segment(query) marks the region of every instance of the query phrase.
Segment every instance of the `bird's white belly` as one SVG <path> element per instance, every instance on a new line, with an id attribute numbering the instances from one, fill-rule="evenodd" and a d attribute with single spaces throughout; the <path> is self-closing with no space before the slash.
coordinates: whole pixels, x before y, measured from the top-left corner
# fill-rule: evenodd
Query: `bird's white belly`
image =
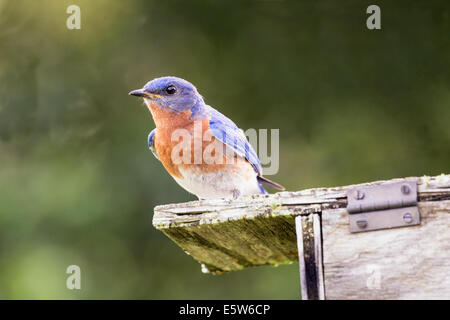
<path id="1" fill-rule="evenodd" d="M 238 196 L 256 194 L 261 194 L 256 174 L 250 166 L 251 173 L 247 167 L 239 171 L 233 170 L 221 170 L 217 172 L 201 172 L 200 169 L 190 168 L 187 170 L 179 169 L 180 172 L 184 178 L 174 178 L 178 184 L 191 193 L 202 199 L 226 198 L 230 198 Z"/>

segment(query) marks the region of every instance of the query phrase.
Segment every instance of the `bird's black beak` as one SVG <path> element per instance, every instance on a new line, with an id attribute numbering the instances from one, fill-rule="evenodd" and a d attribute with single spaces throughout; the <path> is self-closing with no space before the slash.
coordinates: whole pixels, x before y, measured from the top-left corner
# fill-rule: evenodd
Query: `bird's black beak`
<path id="1" fill-rule="evenodd" d="M 129 95 L 137 96 L 140 97 L 144 97 L 148 98 L 148 93 L 147 93 L 142 89 L 137 89 L 139 90 L 134 90 L 130 92 L 129 91 Z"/>

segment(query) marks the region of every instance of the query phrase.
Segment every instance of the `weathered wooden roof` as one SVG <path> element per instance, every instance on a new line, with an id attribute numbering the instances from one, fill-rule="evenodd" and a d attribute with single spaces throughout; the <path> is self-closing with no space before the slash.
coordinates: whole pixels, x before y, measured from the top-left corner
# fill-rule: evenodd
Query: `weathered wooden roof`
<path id="1" fill-rule="evenodd" d="M 268 195 L 260 195 L 235 199 L 227 199 L 207 200 L 157 206 L 154 210 L 153 225 L 163 232 L 186 252 L 203 265 L 203 271 L 217 273 L 242 269 L 246 267 L 264 265 L 276 265 L 290 263 L 298 260 L 295 220 L 295 216 L 322 212 L 323 210 L 343 208 L 347 206 L 347 190 L 359 186 L 375 185 L 406 180 L 404 179 L 392 179 L 394 180 L 381 181 L 341 187 L 309 189 L 295 192 L 284 192 Z M 450 199 L 450 175 L 441 175 L 433 177 L 411 177 L 406 179 L 418 181 L 418 202 L 424 202 Z"/>

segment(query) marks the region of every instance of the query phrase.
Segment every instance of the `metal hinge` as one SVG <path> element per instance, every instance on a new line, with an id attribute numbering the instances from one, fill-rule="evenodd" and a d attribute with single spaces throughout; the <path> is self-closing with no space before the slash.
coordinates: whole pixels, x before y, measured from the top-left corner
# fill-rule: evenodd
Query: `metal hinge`
<path id="1" fill-rule="evenodd" d="M 420 216 L 417 204 L 417 181 L 402 181 L 404 182 L 389 183 L 375 186 L 359 187 L 349 190 L 347 193 L 348 202 L 347 209 L 349 213 L 349 220 L 350 232 L 361 232 L 382 229 L 411 226 L 420 224 Z"/>

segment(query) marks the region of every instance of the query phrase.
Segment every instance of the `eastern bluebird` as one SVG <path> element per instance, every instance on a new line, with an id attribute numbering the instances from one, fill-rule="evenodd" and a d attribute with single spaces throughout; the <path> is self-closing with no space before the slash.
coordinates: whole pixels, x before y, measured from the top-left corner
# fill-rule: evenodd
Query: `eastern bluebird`
<path id="1" fill-rule="evenodd" d="M 130 91 L 130 95 L 142 97 L 153 117 L 156 127 L 148 136 L 149 147 L 155 156 L 180 186 L 201 199 L 224 198 L 235 198 L 242 195 L 262 194 L 267 193 L 261 184 L 265 184 L 280 190 L 285 190 L 282 186 L 262 176 L 262 167 L 257 155 L 242 131 L 236 126 L 234 122 L 213 108 L 206 104 L 194 85 L 185 80 L 175 77 L 160 77 L 149 82 L 141 89 Z"/>

